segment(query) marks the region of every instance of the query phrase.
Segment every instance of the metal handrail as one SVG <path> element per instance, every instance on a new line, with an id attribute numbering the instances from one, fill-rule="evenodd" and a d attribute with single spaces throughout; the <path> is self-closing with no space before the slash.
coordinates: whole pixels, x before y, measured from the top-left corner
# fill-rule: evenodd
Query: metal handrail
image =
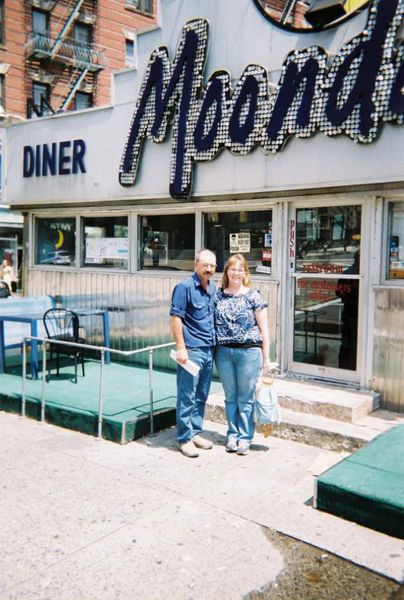
<path id="1" fill-rule="evenodd" d="M 154 435 L 154 406 L 153 371 L 153 353 L 155 350 L 175 345 L 173 342 L 150 346 L 136 350 L 124 351 L 102 346 L 57 340 L 51 338 L 45 337 L 26 336 L 23 340 L 23 368 L 22 395 L 21 416 L 24 417 L 26 413 L 26 391 L 27 341 L 36 341 L 42 343 L 42 375 L 41 398 L 41 422 L 45 421 L 45 396 L 46 374 L 46 345 L 50 343 L 73 347 L 84 348 L 101 352 L 100 373 L 99 398 L 98 407 L 98 419 L 97 438 L 102 439 L 103 407 L 103 378 L 106 352 L 126 356 L 130 356 L 145 352 L 149 352 L 149 405 L 150 427 L 150 435 Z"/>

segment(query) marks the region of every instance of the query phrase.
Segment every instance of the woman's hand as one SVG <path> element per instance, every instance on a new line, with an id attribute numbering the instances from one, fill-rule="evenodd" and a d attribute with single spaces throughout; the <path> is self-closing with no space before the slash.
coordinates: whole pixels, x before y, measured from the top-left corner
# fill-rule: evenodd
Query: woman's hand
<path id="1" fill-rule="evenodd" d="M 263 360 L 262 370 L 265 372 L 266 371 L 270 371 L 271 369 L 271 365 L 269 357 L 264 357 Z"/>

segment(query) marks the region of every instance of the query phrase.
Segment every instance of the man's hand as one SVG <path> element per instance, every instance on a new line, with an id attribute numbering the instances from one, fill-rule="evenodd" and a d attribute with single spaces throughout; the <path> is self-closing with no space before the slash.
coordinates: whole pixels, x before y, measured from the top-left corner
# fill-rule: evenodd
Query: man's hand
<path id="1" fill-rule="evenodd" d="M 188 353 L 186 348 L 182 349 L 180 349 L 176 351 L 176 355 L 177 361 L 181 364 L 183 364 L 187 362 L 188 358 Z"/>

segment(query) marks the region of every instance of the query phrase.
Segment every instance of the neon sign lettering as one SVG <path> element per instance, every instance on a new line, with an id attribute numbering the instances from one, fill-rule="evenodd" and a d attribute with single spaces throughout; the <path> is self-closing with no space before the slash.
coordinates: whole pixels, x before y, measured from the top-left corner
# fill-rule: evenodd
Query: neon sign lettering
<path id="1" fill-rule="evenodd" d="M 165 140 L 170 122 L 172 126 L 172 150 L 170 176 L 170 194 L 177 199 L 189 198 L 192 191 L 192 170 L 195 162 L 212 160 L 221 149 L 225 148 L 235 154 L 245 155 L 258 145 L 271 154 L 282 150 L 289 137 L 310 137 L 319 131 L 328 136 L 345 135 L 357 143 L 371 143 L 376 139 L 384 122 L 404 124 L 404 86 L 403 45 L 396 47 L 395 38 L 402 21 L 404 0 L 372 0 L 366 29 L 342 47 L 329 66 L 329 56 L 323 48 L 316 46 L 290 52 L 284 62 L 276 91 L 268 82 L 268 71 L 260 65 L 247 65 L 233 91 L 228 71 L 215 71 L 204 86 L 204 71 L 208 38 L 208 22 L 204 19 L 191 20 L 184 26 L 172 65 L 166 47 L 159 47 L 152 52 L 141 87 L 119 169 L 119 181 L 122 186 L 131 186 L 135 184 L 144 138 L 159 143 Z"/>

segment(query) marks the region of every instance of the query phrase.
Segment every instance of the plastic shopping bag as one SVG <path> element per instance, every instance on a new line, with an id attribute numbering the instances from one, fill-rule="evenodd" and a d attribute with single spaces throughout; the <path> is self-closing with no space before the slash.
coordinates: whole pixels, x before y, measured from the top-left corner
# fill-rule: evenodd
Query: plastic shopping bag
<path id="1" fill-rule="evenodd" d="M 272 377 L 263 376 L 259 382 L 256 390 L 255 401 L 255 422 L 263 427 L 257 429 L 261 430 L 266 436 L 270 434 L 273 425 L 281 423 L 281 409 L 279 403 L 278 395 L 274 386 L 274 381 Z"/>

